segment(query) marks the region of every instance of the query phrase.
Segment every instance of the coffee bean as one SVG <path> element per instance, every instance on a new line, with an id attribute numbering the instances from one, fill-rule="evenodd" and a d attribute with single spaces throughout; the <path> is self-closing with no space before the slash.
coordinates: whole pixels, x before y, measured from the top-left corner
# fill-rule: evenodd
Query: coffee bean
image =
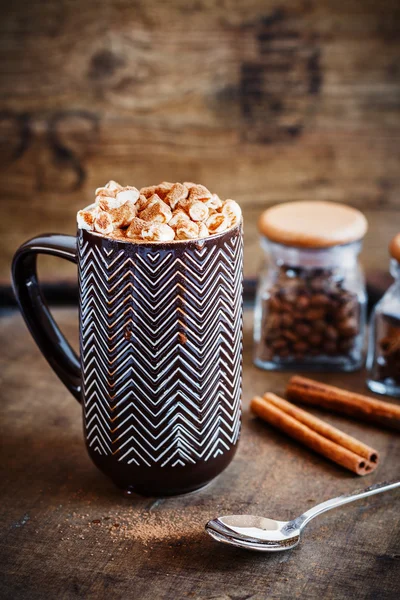
<path id="1" fill-rule="evenodd" d="M 294 309 L 293 308 L 289 302 L 285 301 L 284 300 L 281 304 L 281 311 L 284 312 L 290 312 Z"/>
<path id="2" fill-rule="evenodd" d="M 358 332 L 358 324 L 355 318 L 346 318 L 338 323 L 337 328 L 339 332 L 342 337 L 354 337 Z"/>
<path id="3" fill-rule="evenodd" d="M 326 330 L 327 326 L 327 324 L 322 320 L 315 320 L 313 324 L 313 329 L 317 332 L 323 332 Z"/>
<path id="4" fill-rule="evenodd" d="M 289 330 L 283 330 L 282 329 L 281 334 L 285 339 L 295 342 L 298 341 L 298 337 L 293 331 Z"/>
<path id="5" fill-rule="evenodd" d="M 295 326 L 295 328 L 296 333 L 298 333 L 301 337 L 305 337 L 309 336 L 312 330 L 311 326 L 301 323 Z"/>
<path id="6" fill-rule="evenodd" d="M 335 315 L 335 319 L 337 317 L 337 313 L 340 307 L 340 302 L 334 297 L 336 296 L 330 296 L 330 299 L 328 309 L 330 311 Z"/>
<path id="7" fill-rule="evenodd" d="M 324 317 L 326 312 L 325 309 L 313 308 L 312 308 L 307 311 L 306 310 L 305 316 L 308 320 L 313 321 L 317 320 L 325 318 Z"/>
<path id="8" fill-rule="evenodd" d="M 279 350 L 287 347 L 287 343 L 284 339 L 280 338 L 280 339 L 275 340 L 271 343 L 271 347 L 275 350 Z"/>
<path id="9" fill-rule="evenodd" d="M 281 324 L 281 320 L 280 315 L 276 313 L 273 313 L 268 316 L 267 320 L 266 325 L 269 329 L 277 329 L 279 328 Z"/>
<path id="10" fill-rule="evenodd" d="M 271 296 L 268 303 L 270 311 L 280 312 L 281 308 L 281 303 L 279 299 L 275 296 Z"/>
<path id="11" fill-rule="evenodd" d="M 335 353 L 337 350 L 337 344 L 334 342 L 328 341 L 324 343 L 322 347 L 324 352 L 325 352 L 328 354 L 335 354 Z"/>
<path id="12" fill-rule="evenodd" d="M 304 310 L 306 310 L 310 305 L 310 300 L 304 295 L 299 295 L 296 301 L 296 308 L 301 311 Z"/>
<path id="13" fill-rule="evenodd" d="M 289 313 L 291 312 L 286 312 L 281 314 L 281 323 L 283 327 L 290 327 L 292 326 L 294 322 L 294 317 Z"/>
<path id="14" fill-rule="evenodd" d="M 280 330 L 276 329 L 277 330 L 267 330 L 267 332 L 265 336 L 265 340 L 268 342 L 270 342 L 280 337 L 281 333 Z"/>
<path id="15" fill-rule="evenodd" d="M 299 353 L 304 353 L 308 350 L 308 346 L 309 347 L 307 343 L 302 341 L 300 341 L 293 344 L 293 348 L 295 352 Z"/>
<path id="16" fill-rule="evenodd" d="M 293 313 L 294 321 L 297 322 L 303 322 L 305 318 L 305 316 L 303 312 L 295 310 Z"/>
<path id="17" fill-rule="evenodd" d="M 281 348 L 283 349 L 278 350 L 278 352 L 277 352 L 280 358 L 286 358 L 290 356 L 290 352 L 289 349 L 285 348 Z"/>
<path id="18" fill-rule="evenodd" d="M 325 329 L 324 334 L 329 340 L 336 340 L 338 337 L 338 331 L 332 325 L 328 325 Z"/>
<path id="19" fill-rule="evenodd" d="M 321 337 L 323 336 L 317 333 L 314 333 L 308 337 L 309 344 L 312 346 L 319 346 L 321 343 L 323 338 Z"/>
<path id="20" fill-rule="evenodd" d="M 320 293 L 312 296 L 310 300 L 310 305 L 313 307 L 325 307 L 330 304 L 330 300 L 329 297 L 324 294 Z"/>

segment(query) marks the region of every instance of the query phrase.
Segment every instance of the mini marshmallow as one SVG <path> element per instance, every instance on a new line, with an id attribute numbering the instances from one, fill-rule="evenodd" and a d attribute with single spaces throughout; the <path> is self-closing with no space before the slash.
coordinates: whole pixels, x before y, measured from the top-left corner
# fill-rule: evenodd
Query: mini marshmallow
<path id="1" fill-rule="evenodd" d="M 136 203 L 137 211 L 140 212 L 146 208 L 149 203 L 149 198 L 142 194 L 140 194 L 139 198 Z"/>
<path id="2" fill-rule="evenodd" d="M 96 197 L 96 203 L 102 211 L 108 211 L 120 208 L 126 201 L 126 200 L 118 198 L 119 194 L 115 197 L 105 196 L 101 195 Z"/>
<path id="3" fill-rule="evenodd" d="M 168 224 L 162 223 L 147 222 L 145 227 L 141 230 L 141 237 L 147 241 L 163 241 L 165 242 L 174 240 L 175 236 L 175 232 Z"/>
<path id="4" fill-rule="evenodd" d="M 197 224 L 199 228 L 198 235 L 199 238 L 205 238 L 209 236 L 210 234 L 206 225 L 202 222 L 201 222 Z"/>
<path id="5" fill-rule="evenodd" d="M 188 239 L 194 239 L 198 238 L 199 234 L 199 226 L 195 222 L 189 221 L 179 225 L 176 229 L 176 238 L 181 240 Z"/>
<path id="6" fill-rule="evenodd" d="M 156 188 L 155 193 L 163 200 L 165 200 L 166 196 L 167 196 L 174 185 L 173 183 L 164 181 L 159 184 Z"/>
<path id="7" fill-rule="evenodd" d="M 138 188 L 132 187 L 126 187 L 121 191 L 116 194 L 116 198 L 117 200 L 122 202 L 123 203 L 129 201 L 133 202 L 134 204 L 139 198 L 139 190 L 136 189 Z"/>
<path id="8" fill-rule="evenodd" d="M 190 217 L 189 216 L 184 210 L 180 209 L 176 209 L 172 214 L 172 218 L 167 222 L 169 226 L 174 228 L 183 223 L 186 222 L 190 221 Z"/>
<path id="9" fill-rule="evenodd" d="M 188 197 L 189 191 L 187 187 L 183 184 L 179 183 L 175 183 L 171 188 L 165 199 L 166 202 L 169 203 L 170 207 L 174 210 L 178 204 L 184 204 L 184 200 Z"/>
<path id="10" fill-rule="evenodd" d="M 200 184 L 196 184 L 198 185 L 195 185 L 190 189 L 189 198 L 190 201 L 201 200 L 206 200 L 211 198 L 212 196 L 211 192 L 204 186 Z"/>
<path id="11" fill-rule="evenodd" d="M 164 201 L 174 184 L 173 183 L 164 181 L 157 185 L 152 186 L 144 187 L 140 189 L 140 194 L 145 196 L 149 198 L 155 194 L 157 194 Z"/>
<path id="12" fill-rule="evenodd" d="M 110 180 L 105 186 L 105 188 L 110 189 L 108 190 L 119 191 L 123 189 L 123 188 L 120 184 L 113 180 Z"/>
<path id="13" fill-rule="evenodd" d="M 99 211 L 99 212 L 95 219 L 94 223 L 94 227 L 95 231 L 105 235 L 110 234 L 114 230 L 114 226 L 112 221 L 112 217 L 108 213 L 103 211 Z"/>
<path id="14" fill-rule="evenodd" d="M 102 196 L 115 197 L 116 193 L 116 191 L 105 187 L 100 187 L 96 189 L 95 194 L 96 198 L 98 196 Z"/>
<path id="15" fill-rule="evenodd" d="M 222 204 L 222 201 L 217 194 L 212 194 L 211 198 L 205 201 L 205 203 L 209 209 L 217 209 L 221 208 Z"/>
<path id="16" fill-rule="evenodd" d="M 137 217 L 135 217 L 131 222 L 125 233 L 128 238 L 140 238 L 141 236 L 142 231 L 148 224 L 149 223 Z"/>
<path id="17" fill-rule="evenodd" d="M 229 228 L 229 221 L 225 216 L 221 214 L 215 213 L 208 218 L 206 222 L 206 226 L 207 226 L 210 234 L 214 234 L 222 232 Z"/>
<path id="18" fill-rule="evenodd" d="M 150 221 L 160 223 L 166 223 L 170 220 L 172 216 L 172 212 L 169 206 L 155 193 L 151 198 L 146 208 L 140 213 L 139 217 L 146 221 Z"/>
<path id="19" fill-rule="evenodd" d="M 192 220 L 196 222 L 200 221 L 204 221 L 208 218 L 209 214 L 209 210 L 205 203 L 198 201 L 193 201 L 189 206 L 189 215 Z"/>
<path id="20" fill-rule="evenodd" d="M 137 211 L 135 203 L 133 201 L 127 200 L 121 207 L 107 211 L 110 216 L 111 216 L 114 227 L 127 227 L 136 216 Z"/>
<path id="21" fill-rule="evenodd" d="M 78 211 L 77 216 L 77 224 L 78 228 L 90 231 L 94 229 L 94 223 L 96 215 L 96 211 L 92 209 L 93 210 L 82 210 Z"/>
<path id="22" fill-rule="evenodd" d="M 231 227 L 236 225 L 240 222 L 242 215 L 241 209 L 238 203 L 231 199 L 227 199 L 223 204 L 221 212 L 229 221 Z"/>
<path id="23" fill-rule="evenodd" d="M 156 191 L 157 186 L 153 185 L 154 186 L 149 186 L 141 188 L 140 191 L 140 195 L 141 195 L 147 198 L 150 198 Z"/>

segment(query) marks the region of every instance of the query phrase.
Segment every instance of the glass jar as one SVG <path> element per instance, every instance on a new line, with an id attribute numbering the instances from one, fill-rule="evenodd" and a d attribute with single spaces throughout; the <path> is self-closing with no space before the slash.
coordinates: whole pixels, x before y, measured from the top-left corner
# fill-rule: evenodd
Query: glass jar
<path id="1" fill-rule="evenodd" d="M 367 300 L 364 277 L 358 259 L 362 243 L 360 239 L 343 244 L 332 245 L 332 241 L 341 238 L 337 231 L 325 234 L 324 238 L 311 236 L 312 229 L 320 227 L 318 219 L 310 225 L 304 212 L 303 216 L 302 236 L 295 236 L 297 224 L 291 226 L 290 240 L 297 241 L 299 246 L 288 244 L 288 226 L 284 220 L 279 232 L 271 229 L 266 221 L 260 220 L 260 228 L 263 235 L 261 242 L 265 255 L 265 265 L 260 275 L 256 301 L 254 327 L 255 364 L 263 369 L 276 370 L 352 371 L 362 367 Z M 304 205 L 336 205 L 332 203 L 299 203 L 289 204 Z M 322 220 L 329 217 L 321 210 Z M 286 243 L 276 241 L 280 236 Z M 360 228 L 358 238 L 363 236 Z M 330 246 L 321 248 L 323 243 Z M 364 233 L 367 227 L 364 221 Z M 299 244 L 308 244 L 304 248 Z"/>
<path id="2" fill-rule="evenodd" d="M 391 396 L 400 397 L 400 261 L 393 256 L 390 265 L 390 271 L 395 281 L 375 307 L 371 317 L 367 365 L 368 374 L 367 385 L 374 392 Z M 397 237 L 400 251 L 400 233 Z M 395 247 L 395 237 L 390 246 Z"/>

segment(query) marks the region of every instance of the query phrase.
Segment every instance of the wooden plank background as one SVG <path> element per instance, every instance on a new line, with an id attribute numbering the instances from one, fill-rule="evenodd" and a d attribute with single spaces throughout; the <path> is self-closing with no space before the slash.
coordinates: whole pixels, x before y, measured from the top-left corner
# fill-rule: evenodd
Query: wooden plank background
<path id="1" fill-rule="evenodd" d="M 365 210 L 371 224 L 366 246 L 369 266 L 387 267 L 386 245 L 390 236 L 400 229 L 400 5 L 398 0 L 160 0 L 83 0 L 33 1 L 15 0 L 1 6 L 0 33 L 0 170 L 1 225 L 0 282 L 8 281 L 10 259 L 16 247 L 26 238 L 43 231 L 75 232 L 75 210 L 92 200 L 94 188 L 111 178 L 140 186 L 164 180 L 194 180 L 204 183 L 222 196 L 237 198 L 244 206 L 247 234 L 246 275 L 255 274 L 257 263 L 256 218 L 267 204 L 288 200 L 317 198 L 346 202 Z M 46 279 L 74 277 L 74 266 L 49 260 L 41 268 Z"/>

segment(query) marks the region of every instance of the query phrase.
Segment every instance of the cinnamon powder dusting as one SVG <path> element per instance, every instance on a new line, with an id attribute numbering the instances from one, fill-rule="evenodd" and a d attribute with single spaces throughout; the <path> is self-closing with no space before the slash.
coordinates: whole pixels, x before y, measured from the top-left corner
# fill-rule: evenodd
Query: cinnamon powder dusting
<path id="1" fill-rule="evenodd" d="M 121 542 L 128 540 L 142 545 L 147 553 L 154 545 L 162 543 L 172 548 L 192 543 L 194 538 L 203 535 L 204 524 L 209 518 L 209 510 L 198 510 L 195 515 L 189 508 L 176 508 L 176 500 L 156 499 L 149 506 L 148 501 L 138 501 L 136 505 L 120 506 L 115 509 L 111 508 L 101 515 L 90 501 L 87 507 L 88 512 L 81 512 L 71 511 L 65 521 L 59 523 L 57 527 L 61 542 L 69 547 L 80 540 L 89 540 L 93 551 L 90 555 L 107 552 L 110 556 L 114 552 L 110 546 L 110 542 L 116 545 L 116 550 L 122 550 Z"/>

